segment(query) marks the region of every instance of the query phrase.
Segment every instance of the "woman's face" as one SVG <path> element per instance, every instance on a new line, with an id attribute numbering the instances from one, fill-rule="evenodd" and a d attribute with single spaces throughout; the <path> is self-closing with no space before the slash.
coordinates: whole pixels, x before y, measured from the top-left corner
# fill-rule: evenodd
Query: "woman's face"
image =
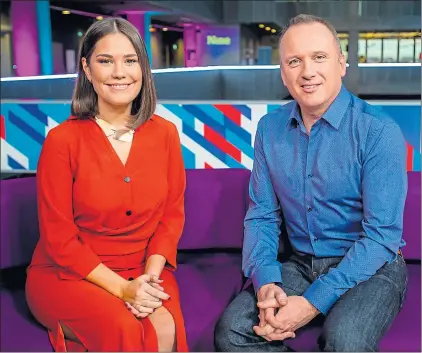
<path id="1" fill-rule="evenodd" d="M 94 89 L 98 96 L 98 103 L 100 108 L 103 105 L 124 107 L 130 105 L 140 92 L 142 85 L 142 72 L 138 56 L 130 40 L 123 33 L 114 33 L 105 36 L 97 42 L 91 57 L 89 66 L 85 58 L 81 59 L 84 71 L 87 77 L 92 84 Z"/>

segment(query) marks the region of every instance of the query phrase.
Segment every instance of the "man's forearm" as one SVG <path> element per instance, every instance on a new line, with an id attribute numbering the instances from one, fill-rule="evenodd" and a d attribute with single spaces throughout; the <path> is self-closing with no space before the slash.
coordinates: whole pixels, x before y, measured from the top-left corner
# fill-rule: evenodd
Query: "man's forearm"
<path id="1" fill-rule="evenodd" d="M 323 275 L 310 285 L 303 295 L 315 308 L 325 315 L 343 294 L 360 283 L 367 280 L 373 275 L 386 263 L 393 260 L 395 256 L 393 252 L 377 242 L 367 237 L 356 242 L 349 250 L 336 268 L 331 268 L 327 275 Z"/>

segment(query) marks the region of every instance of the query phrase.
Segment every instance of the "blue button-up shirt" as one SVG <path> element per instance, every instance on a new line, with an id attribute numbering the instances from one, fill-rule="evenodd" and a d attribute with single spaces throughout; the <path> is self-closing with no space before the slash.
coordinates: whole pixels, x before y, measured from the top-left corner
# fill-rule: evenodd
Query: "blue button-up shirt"
<path id="1" fill-rule="evenodd" d="M 303 295 L 322 313 L 326 314 L 334 304 L 347 290 L 368 279 L 384 264 L 395 260 L 399 249 L 406 244 L 402 239 L 403 214 L 407 188 L 406 159 L 406 145 L 399 126 L 382 112 L 350 93 L 346 88 L 342 87 L 340 93 L 327 111 L 313 126 L 308 136 L 296 102 L 291 102 L 268 114 L 259 121 L 256 134 L 254 163 L 250 185 L 250 204 L 245 220 L 245 234 L 243 252 L 243 269 L 246 276 L 252 279 L 255 290 L 268 283 L 282 283 L 282 265 L 277 259 L 282 218 L 284 218 L 289 240 L 294 250 L 320 257 L 343 257 L 339 265 L 317 279 L 309 287 Z"/>

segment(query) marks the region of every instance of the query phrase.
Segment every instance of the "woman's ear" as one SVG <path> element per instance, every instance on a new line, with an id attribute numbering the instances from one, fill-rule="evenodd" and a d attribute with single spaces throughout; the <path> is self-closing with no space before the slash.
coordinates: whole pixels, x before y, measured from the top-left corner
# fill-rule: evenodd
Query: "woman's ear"
<path id="1" fill-rule="evenodd" d="M 89 68 L 86 58 L 82 58 L 81 61 L 83 69 L 87 78 L 90 82 L 92 82 L 91 77 L 90 69 Z"/>

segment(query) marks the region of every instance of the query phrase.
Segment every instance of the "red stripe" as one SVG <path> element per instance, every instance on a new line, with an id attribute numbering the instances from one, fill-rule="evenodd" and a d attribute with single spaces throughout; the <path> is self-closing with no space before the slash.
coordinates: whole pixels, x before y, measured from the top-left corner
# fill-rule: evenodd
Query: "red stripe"
<path id="1" fill-rule="evenodd" d="M 240 126 L 241 124 L 241 113 L 234 108 L 233 106 L 227 104 L 221 105 L 217 104 L 213 106 L 218 109 L 220 111 L 228 118 Z"/>
<path id="2" fill-rule="evenodd" d="M 407 148 L 407 152 L 406 167 L 407 171 L 412 171 L 413 169 L 413 148 L 411 144 L 406 143 Z"/>
<path id="3" fill-rule="evenodd" d="M 205 162 L 204 165 L 205 163 L 205 169 L 213 169 L 209 164 Z"/>
<path id="4" fill-rule="evenodd" d="M 207 140 L 211 142 L 223 151 L 232 157 L 237 161 L 240 162 L 241 160 L 241 151 L 231 144 L 223 137 L 208 126 L 206 124 L 204 127 L 204 136 Z"/>
<path id="5" fill-rule="evenodd" d="M 2 139 L 6 139 L 5 122 L 4 116 L 2 115 L 0 115 L 0 136 Z"/>

